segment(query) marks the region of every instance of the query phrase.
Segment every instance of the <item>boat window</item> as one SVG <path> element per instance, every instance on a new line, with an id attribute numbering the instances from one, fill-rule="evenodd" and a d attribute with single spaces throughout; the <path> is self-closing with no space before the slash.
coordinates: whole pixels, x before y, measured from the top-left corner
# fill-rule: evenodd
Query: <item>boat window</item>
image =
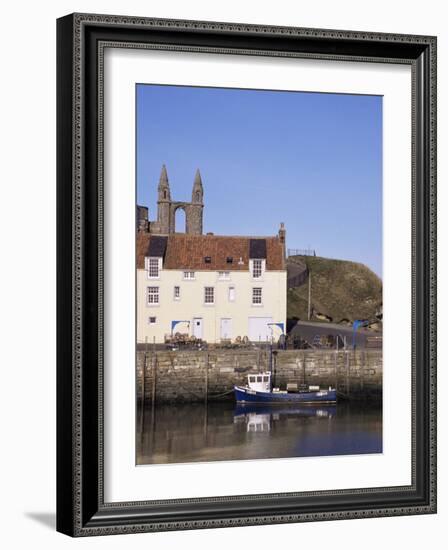
<path id="1" fill-rule="evenodd" d="M 264 382 L 268 382 L 269 381 L 269 377 L 268 376 L 264 376 L 263 379 Z"/>
<path id="2" fill-rule="evenodd" d="M 254 376 L 250 376 L 249 379 L 250 382 L 253 383 L 256 381 L 256 377 Z"/>
<path id="3" fill-rule="evenodd" d="M 262 376 L 257 376 L 257 382 L 262 382 Z"/>

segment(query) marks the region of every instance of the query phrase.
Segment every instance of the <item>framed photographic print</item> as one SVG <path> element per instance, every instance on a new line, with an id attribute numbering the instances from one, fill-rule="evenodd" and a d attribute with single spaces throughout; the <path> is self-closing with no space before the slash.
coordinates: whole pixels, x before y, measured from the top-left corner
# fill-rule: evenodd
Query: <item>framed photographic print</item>
<path id="1" fill-rule="evenodd" d="M 65 534 L 79 536 L 432 513 L 436 512 L 436 37 L 83 14 L 58 19 L 58 456 L 57 529 Z"/>

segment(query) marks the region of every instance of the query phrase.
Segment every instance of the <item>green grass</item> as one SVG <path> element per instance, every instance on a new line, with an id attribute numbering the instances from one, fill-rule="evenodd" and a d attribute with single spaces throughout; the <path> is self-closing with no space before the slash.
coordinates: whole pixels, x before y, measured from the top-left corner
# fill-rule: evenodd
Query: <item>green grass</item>
<path id="1" fill-rule="evenodd" d="M 363 264 L 347 261 L 309 256 L 295 256 L 288 258 L 288 262 L 300 261 L 306 264 L 311 274 L 311 302 L 314 314 L 311 320 L 320 321 L 318 314 L 327 316 L 337 323 L 345 319 L 352 322 L 356 319 L 373 319 L 382 308 L 382 282 L 379 277 Z M 308 312 L 308 280 L 301 286 L 288 290 L 287 313 L 288 318 L 297 317 L 306 321 Z"/>

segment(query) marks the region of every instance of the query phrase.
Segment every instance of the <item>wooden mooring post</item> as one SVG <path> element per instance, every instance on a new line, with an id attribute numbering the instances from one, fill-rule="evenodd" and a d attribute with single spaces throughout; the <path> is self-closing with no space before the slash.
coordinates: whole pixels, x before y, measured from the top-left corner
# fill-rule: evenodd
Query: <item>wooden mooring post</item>
<path id="1" fill-rule="evenodd" d="M 350 364 L 349 353 L 346 353 L 346 393 L 348 399 L 350 396 Z"/>
<path id="2" fill-rule="evenodd" d="M 334 381 L 335 389 L 337 392 L 338 388 L 338 362 L 339 352 L 337 349 L 334 354 Z"/>
<path id="3" fill-rule="evenodd" d="M 305 352 L 303 352 L 302 357 L 303 362 L 303 366 L 302 370 L 303 378 L 302 384 L 305 385 L 306 383 L 306 356 Z"/>
<path id="4" fill-rule="evenodd" d="M 208 380 L 209 360 L 209 354 L 210 353 L 206 352 L 205 371 L 205 393 L 204 391 L 205 404 L 207 404 L 208 400 Z"/>
<path id="5" fill-rule="evenodd" d="M 143 360 L 142 371 L 142 388 L 140 408 L 140 432 L 142 438 L 144 431 L 145 409 L 145 402 L 146 398 L 145 391 L 145 382 L 147 367 L 147 337 L 145 337 L 145 351 Z"/>
<path id="6" fill-rule="evenodd" d="M 362 351 L 361 354 L 361 366 L 360 364 L 361 370 L 361 372 L 360 389 L 362 393 L 364 390 L 364 368 L 366 360 L 366 356 L 365 351 Z"/>
<path id="7" fill-rule="evenodd" d="M 151 438 L 151 449 L 155 448 L 154 447 L 155 437 L 155 430 L 156 422 L 155 417 L 156 413 L 155 408 L 156 394 L 157 360 L 155 349 L 155 337 L 153 338 L 152 357 L 152 365 L 153 377 L 152 384 L 151 407 L 151 426 L 150 430 Z"/>
<path id="8" fill-rule="evenodd" d="M 143 369 L 142 382 L 142 394 L 141 398 L 142 404 L 142 408 L 144 408 L 145 402 L 145 382 L 147 367 L 147 354 L 148 356 L 147 350 L 148 340 L 147 342 L 147 337 L 145 337 L 145 350 L 143 364 L 142 371 Z"/>
<path id="9" fill-rule="evenodd" d="M 153 342 L 152 364 L 153 377 L 152 384 L 152 394 L 151 398 L 152 408 L 154 410 L 155 403 L 156 397 L 156 389 L 157 367 L 157 359 L 155 351 L 155 336 Z"/>

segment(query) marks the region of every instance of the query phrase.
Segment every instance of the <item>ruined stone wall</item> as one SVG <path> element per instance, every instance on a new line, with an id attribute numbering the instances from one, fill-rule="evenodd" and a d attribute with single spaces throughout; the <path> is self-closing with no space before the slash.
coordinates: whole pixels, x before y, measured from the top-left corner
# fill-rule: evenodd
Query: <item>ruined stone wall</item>
<path id="1" fill-rule="evenodd" d="M 156 403 L 233 399 L 233 385 L 246 385 L 247 375 L 269 369 L 269 351 L 253 349 L 248 351 L 232 350 L 198 351 L 175 351 L 137 352 L 137 398 L 141 399 L 144 391 L 146 403 L 151 403 L 154 397 Z M 273 359 L 273 378 L 275 386 L 285 389 L 287 383 L 307 384 L 336 387 L 339 397 L 350 399 L 374 399 L 381 398 L 382 390 L 382 350 L 343 351 L 300 350 L 277 351 Z M 143 380 L 143 369 L 146 375 Z"/>
<path id="2" fill-rule="evenodd" d="M 148 230 L 148 208 L 144 206 L 137 205 L 136 209 L 137 213 L 136 218 L 136 227 L 137 231 L 142 231 L 147 232 Z"/>
<path id="3" fill-rule="evenodd" d="M 186 223 L 185 232 L 188 234 L 202 235 L 203 231 L 203 205 L 199 204 L 173 201 L 170 204 L 170 212 L 169 233 L 175 233 L 176 231 L 175 223 L 176 211 L 179 209 L 183 209 L 185 213 L 185 219 Z M 177 232 L 182 232 L 178 227 Z"/>

